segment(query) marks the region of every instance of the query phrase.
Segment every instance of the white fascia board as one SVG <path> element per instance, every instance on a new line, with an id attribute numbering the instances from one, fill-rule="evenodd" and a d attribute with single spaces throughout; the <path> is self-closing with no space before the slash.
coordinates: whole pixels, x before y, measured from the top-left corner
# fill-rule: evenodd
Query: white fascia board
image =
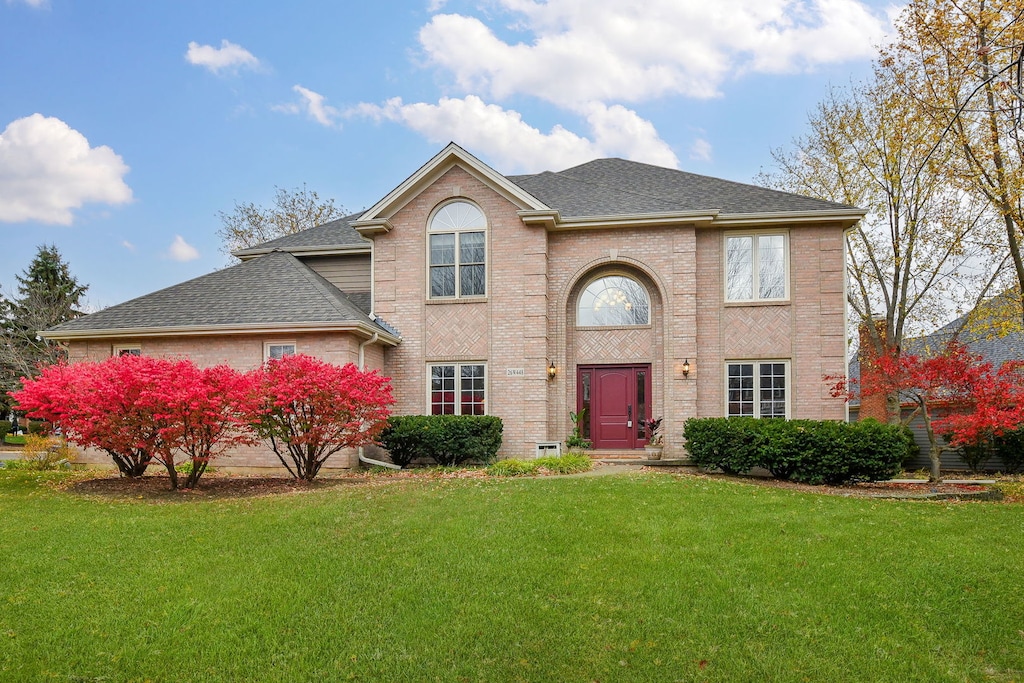
<path id="1" fill-rule="evenodd" d="M 370 323 L 333 323 L 311 322 L 296 324 L 276 324 L 219 325 L 81 330 L 62 332 L 42 331 L 39 335 L 54 341 L 73 341 L 81 339 L 144 338 L 192 336 L 239 335 L 326 332 L 356 332 L 371 338 L 374 333 L 379 335 L 379 340 L 396 347 L 402 340 Z"/>
<path id="2" fill-rule="evenodd" d="M 620 228 L 651 226 L 677 225 L 681 224 L 701 226 L 710 225 L 715 221 L 718 214 L 716 210 L 693 212 L 674 212 L 639 214 L 628 214 L 607 216 L 569 217 L 559 220 L 548 228 L 555 231 L 566 230 Z"/>
<path id="3" fill-rule="evenodd" d="M 773 212 L 742 214 L 720 214 L 714 222 L 714 227 L 722 227 L 813 223 L 831 223 L 838 222 L 844 225 L 844 229 L 853 226 L 865 216 L 866 211 L 858 209 L 842 209 L 838 210 L 822 210 L 790 212 Z"/>
<path id="4" fill-rule="evenodd" d="M 365 253 L 370 253 L 370 245 L 368 240 L 367 244 L 306 246 L 301 247 L 285 248 L 278 247 L 265 249 L 251 249 L 232 253 L 236 258 L 245 261 L 276 251 L 281 251 L 289 253 L 297 257 L 306 256 L 320 256 L 343 255 Z"/>
<path id="5" fill-rule="evenodd" d="M 427 185 L 452 167 L 458 165 L 506 197 L 521 209 L 545 210 L 549 208 L 542 202 L 456 144 L 452 142 L 368 210 L 353 225 L 358 229 L 362 223 L 366 229 L 374 226 L 374 221 L 390 217 L 415 196 Z"/>

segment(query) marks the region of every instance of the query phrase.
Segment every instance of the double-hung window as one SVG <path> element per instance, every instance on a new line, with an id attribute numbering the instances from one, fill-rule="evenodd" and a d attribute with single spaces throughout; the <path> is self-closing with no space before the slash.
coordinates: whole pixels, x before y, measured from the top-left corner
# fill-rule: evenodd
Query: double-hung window
<path id="1" fill-rule="evenodd" d="M 294 355 L 296 352 L 296 346 L 294 342 L 266 342 L 264 345 L 264 361 L 273 360 L 278 360 L 287 355 Z"/>
<path id="2" fill-rule="evenodd" d="M 727 234 L 725 238 L 726 265 L 726 302 L 781 300 L 787 299 L 787 236 L 783 234 L 758 234 Z"/>
<path id="3" fill-rule="evenodd" d="M 729 417 L 785 418 L 788 416 L 787 365 L 786 361 L 759 361 L 757 362 L 731 362 L 727 364 L 727 413 Z"/>
<path id="4" fill-rule="evenodd" d="M 465 364 L 435 364 L 430 366 L 430 413 L 434 415 L 445 414 L 468 415 L 485 415 L 486 368 L 484 364 L 474 363 Z"/>
<path id="5" fill-rule="evenodd" d="M 429 229 L 429 284 L 430 298 L 482 297 L 486 295 L 486 218 L 476 206 L 464 201 L 456 201 L 443 205 L 431 218 Z"/>

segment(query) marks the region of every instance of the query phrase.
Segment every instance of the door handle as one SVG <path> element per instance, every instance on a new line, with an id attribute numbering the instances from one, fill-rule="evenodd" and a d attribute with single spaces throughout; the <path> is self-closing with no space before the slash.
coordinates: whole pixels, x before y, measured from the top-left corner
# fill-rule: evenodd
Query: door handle
<path id="1" fill-rule="evenodd" d="M 627 404 L 627 428 L 631 428 L 633 425 L 632 417 L 633 407 L 631 404 Z"/>

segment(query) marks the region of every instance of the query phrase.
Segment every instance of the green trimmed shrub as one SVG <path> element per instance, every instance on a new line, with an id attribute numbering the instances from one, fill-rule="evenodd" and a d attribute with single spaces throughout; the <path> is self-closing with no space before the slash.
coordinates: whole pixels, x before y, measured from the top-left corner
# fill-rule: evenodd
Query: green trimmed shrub
<path id="1" fill-rule="evenodd" d="M 691 418 L 684 423 L 684 442 L 692 461 L 699 466 L 711 469 L 719 469 L 729 474 L 738 474 L 746 472 L 759 464 L 759 446 L 760 434 L 756 428 L 759 421 L 752 418 Z"/>
<path id="2" fill-rule="evenodd" d="M 10 433 L 12 429 L 12 423 L 7 420 L 0 420 L 0 439 L 2 439 Z"/>
<path id="3" fill-rule="evenodd" d="M 28 421 L 27 433 L 31 435 L 49 435 L 52 431 L 53 423 L 41 421 Z"/>
<path id="4" fill-rule="evenodd" d="M 1024 427 L 1020 427 L 1014 430 L 1005 432 L 993 439 L 993 447 L 994 453 L 1003 463 L 1004 473 L 1018 473 L 1024 466 Z"/>
<path id="5" fill-rule="evenodd" d="M 473 461 L 487 464 L 494 460 L 502 441 L 502 421 L 496 416 L 419 415 L 415 416 L 392 416 L 380 437 L 380 442 L 389 452 L 392 462 L 404 468 L 418 458 L 430 458 L 442 466 L 457 466 L 464 462 Z"/>
<path id="6" fill-rule="evenodd" d="M 693 418 L 684 424 L 684 437 L 691 459 L 699 466 L 719 469 L 730 474 L 744 473 L 755 467 L 764 467 L 777 478 L 812 484 L 839 484 L 888 479 L 900 472 L 908 449 L 907 435 L 902 427 L 882 424 L 871 419 L 851 424 L 833 421 L 789 420 L 761 420 L 749 418 Z"/>

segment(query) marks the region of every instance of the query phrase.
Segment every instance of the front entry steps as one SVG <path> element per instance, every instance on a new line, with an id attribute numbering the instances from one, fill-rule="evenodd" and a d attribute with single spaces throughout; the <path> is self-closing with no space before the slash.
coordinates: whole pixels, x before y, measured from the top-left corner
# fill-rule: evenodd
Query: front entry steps
<path id="1" fill-rule="evenodd" d="M 641 465 L 656 467 L 695 467 L 689 458 L 679 458 L 652 460 L 647 458 L 645 450 L 637 449 L 635 450 L 594 450 L 586 453 L 595 461 L 602 464 Z"/>

